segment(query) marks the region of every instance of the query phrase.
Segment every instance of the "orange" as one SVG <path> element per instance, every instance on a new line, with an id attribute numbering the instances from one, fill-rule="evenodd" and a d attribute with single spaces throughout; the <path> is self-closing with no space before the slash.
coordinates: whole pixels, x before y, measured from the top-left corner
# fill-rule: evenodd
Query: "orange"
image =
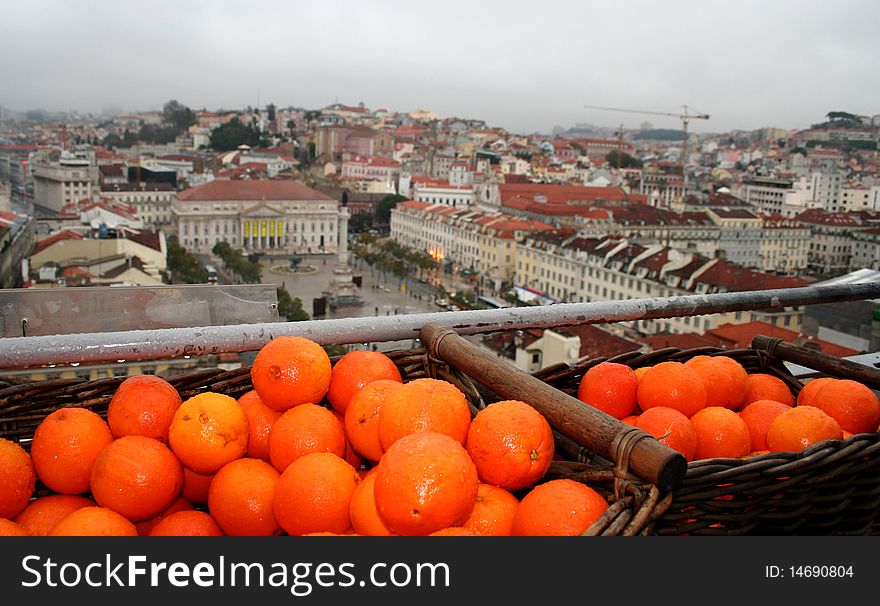
<path id="1" fill-rule="evenodd" d="M 532 486 L 546 473 L 553 459 L 555 447 L 552 429 L 542 414 L 524 402 L 513 400 L 494 402 L 478 412 L 473 419 L 467 434 L 466 449 L 476 468 L 481 481 L 513 491 Z"/>
<path id="2" fill-rule="evenodd" d="M 327 408 L 314 404 L 307 403 L 292 408 L 283 413 L 273 426 L 269 436 L 269 450 L 270 462 L 279 472 L 283 472 L 293 461 L 306 454 L 317 452 L 329 452 L 344 458 L 346 450 L 346 437 L 342 422 Z"/>
<path id="3" fill-rule="evenodd" d="M 345 438 L 345 452 L 343 459 L 350 464 L 356 469 L 360 468 L 363 462 L 362 457 L 354 449 L 346 433 Z M 331 409 L 343 428 L 343 433 L 345 434 L 344 420 L 344 415 L 333 409 Z"/>
<path id="4" fill-rule="evenodd" d="M 31 536 L 27 529 L 20 524 L 11 520 L 4 518 L 0 518 L 0 537 L 17 536 Z"/>
<path id="5" fill-rule="evenodd" d="M 484 483 L 479 483 L 476 502 L 473 511 L 462 527 L 484 536 L 510 536 L 514 515 L 519 502 L 510 492 L 499 487 Z"/>
<path id="6" fill-rule="evenodd" d="M 248 421 L 249 433 L 246 456 L 250 458 L 261 459 L 269 463 L 268 443 L 269 435 L 273 425 L 282 414 L 273 410 L 264 404 L 255 390 L 251 390 L 240 397 L 238 401 Z"/>
<path id="7" fill-rule="evenodd" d="M 149 532 L 149 536 L 224 536 L 223 532 L 212 517 L 206 513 L 199 511 L 192 510 L 176 512 L 164 518 Z"/>
<path id="8" fill-rule="evenodd" d="M 634 373 L 640 382 L 642 378 L 649 368 L 652 368 L 649 366 L 645 366 L 647 367 L 642 367 L 634 369 Z"/>
<path id="9" fill-rule="evenodd" d="M 27 452 L 17 443 L 0 438 L 0 518 L 12 519 L 24 510 L 34 492 L 36 480 L 33 462 Z"/>
<path id="10" fill-rule="evenodd" d="M 514 536 L 576 536 L 584 533 L 598 520 L 608 507 L 607 501 L 593 489 L 579 482 L 568 479 L 558 479 L 536 486 L 521 500 L 514 515 L 511 531 Z"/>
<path id="11" fill-rule="evenodd" d="M 693 460 L 696 452 L 697 442 L 696 432 L 690 420 L 680 412 L 674 409 L 666 407 L 652 407 L 640 415 L 634 425 L 656 438 L 662 443 L 682 453 L 688 462 Z"/>
<path id="12" fill-rule="evenodd" d="M 872 390 L 863 384 L 852 380 L 833 380 L 820 387 L 813 400 L 813 406 L 822 410 L 835 419 L 842 429 L 854 434 L 874 432 L 880 422 L 880 402 Z"/>
<path id="13" fill-rule="evenodd" d="M 352 528 L 358 534 L 364 536 L 388 536 L 392 534 L 378 515 L 375 501 L 374 492 L 376 474 L 374 469 L 371 473 L 367 473 L 353 492 L 350 504 L 350 515 Z"/>
<path id="14" fill-rule="evenodd" d="M 359 350 L 353 350 L 342 356 L 332 368 L 330 383 L 327 395 L 327 399 L 333 408 L 344 415 L 351 399 L 362 387 L 376 380 L 392 380 L 402 384 L 402 379 L 399 369 L 389 357 L 382 352 Z"/>
<path id="15" fill-rule="evenodd" d="M 248 419 L 236 400 L 229 396 L 211 392 L 205 392 L 189 399 L 182 404 L 176 412 L 169 430 L 169 445 L 182 464 L 200 474 L 213 474 L 227 463 L 243 456 L 247 449 L 249 434 Z"/>
<path id="16" fill-rule="evenodd" d="M 617 419 L 621 419 L 632 414 L 637 404 L 637 395 L 639 380 L 634 371 L 626 365 L 608 362 L 604 362 L 589 368 L 580 380 L 577 395 L 578 399 L 596 408 Z"/>
<path id="17" fill-rule="evenodd" d="M 273 511 L 276 519 L 287 535 L 302 535 L 318 532 L 344 533 L 351 527 L 350 504 L 354 491 L 360 480 L 355 468 L 333 453 L 319 452 L 304 455 L 289 465 L 282 474 L 278 482 L 273 500 Z"/>
<path id="18" fill-rule="evenodd" d="M 823 386 L 837 379 L 829 377 L 823 377 L 814 379 L 808 381 L 800 391 L 797 396 L 796 405 L 801 406 L 813 406 L 815 396 Z"/>
<path id="19" fill-rule="evenodd" d="M 625 417 L 620 421 L 623 423 L 632 426 L 636 426 L 637 419 L 638 419 L 640 415 L 631 415 L 626 417 Z"/>
<path id="20" fill-rule="evenodd" d="M 696 433 L 697 440 L 694 460 L 714 458 L 737 458 L 747 455 L 752 451 L 750 433 L 745 421 L 735 412 L 723 407 L 707 407 L 691 417 L 690 421 Z"/>
<path id="21" fill-rule="evenodd" d="M 749 385 L 745 405 L 760 400 L 772 400 L 791 406 L 795 406 L 795 400 L 791 391 L 784 381 L 772 375 L 759 373 L 749 374 Z"/>
<path id="22" fill-rule="evenodd" d="M 183 467 L 183 484 L 181 494 L 185 499 L 191 503 L 199 505 L 207 504 L 210 485 L 215 474 L 199 474 L 188 468 Z"/>
<path id="23" fill-rule="evenodd" d="M 353 396 L 346 410 L 344 422 L 346 434 L 354 450 L 363 457 L 373 462 L 378 462 L 384 452 L 379 441 L 379 416 L 382 405 L 392 391 L 401 388 L 402 384 L 392 380 L 379 380 L 367 384 Z"/>
<path id="24" fill-rule="evenodd" d="M 748 375 L 744 368 L 734 360 L 725 356 L 714 356 L 698 355 L 685 362 L 685 365 L 693 370 L 703 378 L 707 393 L 707 406 L 720 406 L 736 410 L 742 405 L 748 389 Z"/>
<path id="25" fill-rule="evenodd" d="M 105 420 L 91 410 L 80 408 L 62 408 L 48 415 L 35 430 L 31 447 L 31 455 L 37 476 L 51 491 L 64 494 L 79 494 L 88 492 L 92 468 L 99 453 L 114 440 L 111 431 Z"/>
<path id="26" fill-rule="evenodd" d="M 663 362 L 650 368 L 644 375 L 639 383 L 638 390 L 638 403 L 643 411 L 658 406 L 673 408 L 689 417 L 705 407 L 707 402 L 707 393 L 703 379 L 696 371 L 679 362 Z"/>
<path id="27" fill-rule="evenodd" d="M 767 449 L 766 440 L 767 431 L 772 421 L 781 413 L 791 409 L 792 407 L 782 403 L 770 400 L 759 400 L 749 404 L 739 413 L 741 418 L 745 421 L 750 433 L 752 451 L 760 451 Z"/>
<path id="28" fill-rule="evenodd" d="M 482 536 L 477 533 L 469 529 L 462 527 L 451 527 L 439 530 L 432 533 L 428 536 Z"/>
<path id="29" fill-rule="evenodd" d="M 117 439 L 100 453 L 92 470 L 91 481 L 92 495 L 98 505 L 114 510 L 134 522 L 142 521 L 156 516 L 168 508 L 180 494 L 183 481 L 183 472 L 180 463 L 167 446 L 158 440 L 138 435 L 129 435 Z"/>
<path id="30" fill-rule="evenodd" d="M 771 423 L 768 429 L 766 439 L 768 450 L 772 452 L 799 452 L 814 443 L 828 439 L 839 440 L 843 439 L 842 431 L 837 421 L 820 409 L 812 406 L 797 406 L 778 415 Z"/>
<path id="31" fill-rule="evenodd" d="M 33 536 L 44 536 L 62 519 L 74 511 L 83 507 L 95 506 L 94 502 L 85 497 L 73 495 L 49 495 L 32 500 L 24 510 L 13 520 L 21 525 Z"/>
<path id="32" fill-rule="evenodd" d="M 138 536 L 137 529 L 133 523 L 120 514 L 110 509 L 96 506 L 97 507 L 83 507 L 71 513 L 56 524 L 47 536 Z"/>
<path id="33" fill-rule="evenodd" d="M 273 339 L 258 352 L 251 369 L 252 384 L 265 405 L 276 411 L 284 411 L 299 404 L 320 402 L 328 391 L 332 369 L 330 360 L 324 349 L 318 344 L 304 337 L 292 336 L 281 336 Z"/>
<path id="34" fill-rule="evenodd" d="M 391 532 L 401 535 L 426 535 L 450 526 L 461 526 L 468 518 L 475 507 L 479 481 L 476 467 L 467 452 L 457 440 L 445 434 L 434 432 L 418 432 L 399 438 L 384 454 L 377 468 L 374 492 L 377 510 L 382 521 Z"/>
<path id="35" fill-rule="evenodd" d="M 135 375 L 125 379 L 116 390 L 109 404 L 107 414 L 107 422 L 115 438 L 130 435 L 140 435 L 157 439 L 163 442 L 167 441 L 168 430 L 175 412 L 182 402 L 178 391 L 164 379 L 151 375 Z"/>
<path id="36" fill-rule="evenodd" d="M 148 536 L 154 527 L 166 517 L 180 511 L 190 511 L 194 510 L 193 505 L 182 496 L 176 499 L 167 509 L 155 517 L 139 522 L 135 523 L 136 528 L 139 536 Z"/>
<path id="37" fill-rule="evenodd" d="M 252 459 L 246 458 L 232 461 L 219 470 L 211 483 L 208 501 L 209 512 L 226 534 L 232 536 L 269 536 L 278 534 L 279 526 L 275 519 L 272 509 L 273 497 L 280 475 L 276 469 L 261 459 Z"/>
<path id="38" fill-rule="evenodd" d="M 399 389 L 391 391 L 381 407 L 379 415 L 378 434 L 381 447 L 386 451 L 397 440 L 409 434 L 417 432 L 435 432 L 449 435 L 463 445 L 466 440 L 471 418 L 466 398 L 459 389 L 447 381 L 428 378 L 423 378 L 406 383 Z"/>
<path id="39" fill-rule="evenodd" d="M 842 430 L 843 439 L 846 439 L 853 436 L 854 434 L 851 433 L 844 430 Z"/>

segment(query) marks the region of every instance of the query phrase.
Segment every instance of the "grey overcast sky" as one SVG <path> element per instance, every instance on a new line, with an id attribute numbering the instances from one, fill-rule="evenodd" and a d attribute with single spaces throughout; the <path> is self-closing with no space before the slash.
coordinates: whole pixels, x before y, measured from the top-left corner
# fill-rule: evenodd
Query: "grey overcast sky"
<path id="1" fill-rule="evenodd" d="M 712 118 L 692 121 L 692 131 L 715 132 L 766 127 L 804 128 L 833 110 L 872 115 L 880 113 L 880 1 L 742 0 L 731 2 L 684 0 L 505 0 L 418 0 L 166 1 L 0 0 L 0 105 L 15 110 L 37 109 L 97 112 L 113 107 L 126 111 L 157 109 L 172 97 L 193 108 L 242 108 L 259 102 L 315 108 L 338 102 L 402 111 L 425 108 L 444 116 L 478 118 L 514 132 L 548 132 L 555 125 L 570 126 L 580 122 L 634 128 L 646 120 L 659 128 L 681 128 L 679 118 L 584 109 L 584 104 L 679 113 L 683 104 Z"/>

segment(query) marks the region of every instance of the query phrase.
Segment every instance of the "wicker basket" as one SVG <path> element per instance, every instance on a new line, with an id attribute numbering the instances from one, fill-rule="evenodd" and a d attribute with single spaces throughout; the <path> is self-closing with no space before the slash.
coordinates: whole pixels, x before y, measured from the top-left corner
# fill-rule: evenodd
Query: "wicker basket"
<path id="1" fill-rule="evenodd" d="M 876 534 L 880 528 L 880 434 L 859 434 L 844 440 L 831 440 L 817 443 L 799 453 L 769 453 L 745 459 L 710 459 L 690 462 L 685 480 L 668 496 L 670 503 L 650 517 L 651 533 L 661 535 L 859 535 Z M 804 385 L 788 371 L 782 361 L 765 350 L 702 348 L 684 350 L 669 348 L 645 354 L 633 352 L 610 358 L 589 359 L 571 366 L 559 365 L 534 373 L 536 377 L 570 394 L 576 393 L 579 382 L 586 370 L 604 361 L 620 363 L 637 368 L 668 361 L 685 361 L 697 355 L 726 356 L 738 360 L 750 373 L 761 372 L 781 378 L 796 395 Z M 583 479 L 593 473 L 588 463 L 561 465 L 556 471 L 559 476 Z"/>
<path id="2" fill-rule="evenodd" d="M 49 414 L 63 407 L 79 407 L 91 409 L 105 419 L 109 403 L 116 389 L 126 377 L 115 377 L 91 381 L 84 379 L 66 379 L 26 382 L 0 377 L 0 437 L 18 442 L 28 451 L 36 427 Z M 669 501 L 663 503 L 657 490 L 640 482 L 624 482 L 607 463 L 577 444 L 554 431 L 558 455 L 547 478 L 567 477 L 588 483 L 595 488 L 613 504 L 609 512 L 589 534 L 633 534 L 645 531 L 646 525 L 653 522 Z M 457 386 L 465 395 L 473 415 L 486 406 L 485 396 L 493 395 L 456 368 L 431 355 L 426 348 L 393 351 L 387 354 L 395 362 L 405 382 L 426 377 L 446 380 Z M 249 366 L 234 370 L 204 369 L 167 378 L 184 399 L 206 392 L 222 393 L 237 398 L 252 389 Z M 51 492 L 38 481 L 35 496 L 43 496 Z"/>

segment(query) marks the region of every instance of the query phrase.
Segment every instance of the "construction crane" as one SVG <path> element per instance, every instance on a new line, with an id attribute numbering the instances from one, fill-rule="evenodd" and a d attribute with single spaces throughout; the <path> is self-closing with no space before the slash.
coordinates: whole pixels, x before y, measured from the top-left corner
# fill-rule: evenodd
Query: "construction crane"
<path id="1" fill-rule="evenodd" d="M 688 151 L 688 125 L 691 119 L 709 119 L 710 115 L 701 113 L 690 113 L 687 105 L 683 105 L 683 113 L 678 113 L 654 111 L 628 109 L 622 108 L 584 105 L 583 108 L 610 111 L 615 111 L 629 113 L 678 117 L 682 120 L 684 137 L 682 153 L 680 160 L 684 189 L 683 196 L 687 191 L 687 187 L 688 183 L 686 170 L 686 166 Z"/>

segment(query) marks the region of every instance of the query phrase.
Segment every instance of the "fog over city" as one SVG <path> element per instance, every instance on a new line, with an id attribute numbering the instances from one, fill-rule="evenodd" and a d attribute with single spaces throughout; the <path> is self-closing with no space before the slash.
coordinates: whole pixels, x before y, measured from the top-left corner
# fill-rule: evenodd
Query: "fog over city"
<path id="1" fill-rule="evenodd" d="M 240 108 L 269 102 L 315 109 L 337 102 L 402 111 L 426 108 L 440 115 L 478 118 L 514 132 L 548 132 L 555 126 L 582 123 L 637 128 L 646 116 L 586 109 L 585 104 L 679 113 L 683 105 L 712 117 L 692 124 L 693 132 L 715 132 L 766 127 L 804 128 L 834 109 L 870 115 L 877 111 L 880 4 L 848 0 L 833 3 L 809 1 L 707 3 L 687 0 L 612 2 L 463 2 L 344 1 L 300 2 L 174 2 L 159 0 L 148 4 L 93 1 L 61 2 L 57 1 L 3 2 L 4 32 L 0 39 L 0 106 L 17 111 L 38 108 L 50 111 L 113 112 L 159 109 L 171 97 L 193 108 Z M 659 128 L 680 128 L 678 118 L 659 116 L 650 121 Z"/>

